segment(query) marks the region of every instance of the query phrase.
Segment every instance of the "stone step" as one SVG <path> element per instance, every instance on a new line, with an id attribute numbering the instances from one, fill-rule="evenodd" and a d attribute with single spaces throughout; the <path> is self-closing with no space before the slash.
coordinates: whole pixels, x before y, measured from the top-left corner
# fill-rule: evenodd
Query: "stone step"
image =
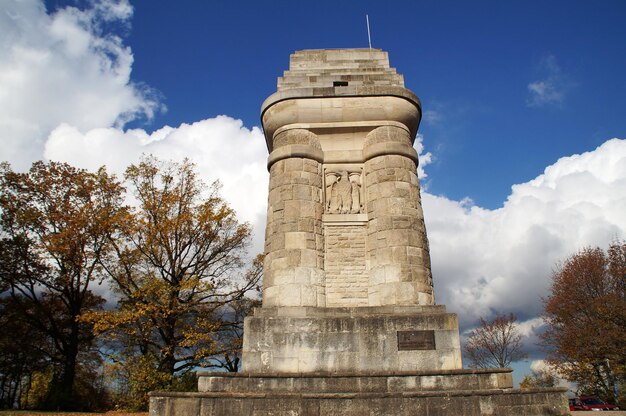
<path id="1" fill-rule="evenodd" d="M 362 85 L 366 84 L 377 85 L 403 85 L 403 76 L 395 74 L 378 74 L 374 75 L 366 74 L 341 74 L 343 75 L 303 76 L 297 76 L 283 77 L 278 79 L 278 87 L 287 85 L 294 86 L 302 85 L 303 86 L 333 86 L 335 81 L 344 81 L 356 85 Z"/>
<path id="2" fill-rule="evenodd" d="M 305 58 L 303 59 L 292 58 L 290 61 L 290 69 L 307 68 L 331 68 L 336 67 L 340 68 L 353 67 L 374 67 L 389 68 L 389 62 L 387 58 L 379 59 L 373 59 L 368 57 L 364 57 L 361 59 L 356 59 L 352 60 L 348 59 L 327 59 L 313 60 Z"/>
<path id="3" fill-rule="evenodd" d="M 297 75 L 291 74 L 287 76 L 278 78 L 279 82 L 282 80 L 298 81 L 314 81 L 312 82 L 323 80 L 343 80 L 366 79 L 396 79 L 402 76 L 398 74 L 372 73 L 351 73 L 329 74 L 324 73 L 320 75 L 298 74 Z"/>
<path id="4" fill-rule="evenodd" d="M 312 307 L 270 307 L 254 308 L 253 312 L 250 316 L 261 317 L 329 317 L 333 318 L 348 317 L 367 316 L 404 315 L 427 314 L 442 314 L 446 313 L 446 309 L 445 305 L 415 305 L 411 306 L 394 305 L 390 306 L 345 307 L 328 307 L 324 308 Z"/>
<path id="5" fill-rule="evenodd" d="M 290 55 L 290 65 L 309 66 L 314 66 L 319 65 L 323 66 L 332 65 L 342 65 L 363 62 L 370 62 L 385 66 L 390 66 L 387 52 L 380 52 L 365 50 L 355 50 L 348 53 L 338 53 L 334 51 L 324 51 L 320 53 L 294 54 Z"/>
<path id="6" fill-rule="evenodd" d="M 396 74 L 397 72 L 395 68 L 358 68 L 354 69 L 348 68 L 333 68 L 326 70 L 289 70 L 283 71 L 283 76 L 286 77 L 294 75 L 295 76 L 299 76 L 303 75 L 308 76 L 336 75 L 349 74 Z"/>
<path id="7" fill-rule="evenodd" d="M 261 392 L 316 393 L 387 393 L 433 391 L 449 390 L 508 389 L 512 388 L 512 369 L 467 369 L 465 370 L 454 370 L 423 372 L 398 372 L 392 373 L 386 372 L 366 374 L 347 374 L 328 373 L 306 374 L 256 374 L 234 373 L 198 372 L 198 392 Z"/>
<path id="8" fill-rule="evenodd" d="M 251 415 L 278 416 L 361 416 L 369 415 L 386 416 L 441 416 L 445 415 L 464 416 L 565 416 L 570 415 L 565 388 L 543 388 L 526 390 L 510 389 L 466 390 L 386 393 L 285 393 L 254 391 L 245 393 L 211 392 L 150 392 L 150 415 L 169 416 L 247 416 Z"/>
<path id="9" fill-rule="evenodd" d="M 364 69 L 377 69 L 379 70 L 387 68 L 389 66 L 376 64 L 371 61 L 364 61 L 360 63 L 351 62 L 344 64 L 322 65 L 291 65 L 289 71 L 305 71 L 315 70 L 320 71 L 343 70 L 347 70 L 358 71 Z"/>
<path id="10" fill-rule="evenodd" d="M 342 85 L 335 85 L 335 81 L 327 81 L 325 82 L 279 82 L 276 87 L 280 90 L 302 88 L 330 88 Z M 382 80 L 353 80 L 349 81 L 349 85 L 354 86 L 364 86 L 362 85 L 371 86 L 403 86 L 401 81 L 395 80 L 384 79 Z"/>
<path id="11" fill-rule="evenodd" d="M 335 59 L 358 59 L 365 56 L 382 59 L 388 56 L 387 52 L 377 48 L 371 48 L 343 49 L 321 49 L 299 50 L 290 55 L 290 59 Z"/>

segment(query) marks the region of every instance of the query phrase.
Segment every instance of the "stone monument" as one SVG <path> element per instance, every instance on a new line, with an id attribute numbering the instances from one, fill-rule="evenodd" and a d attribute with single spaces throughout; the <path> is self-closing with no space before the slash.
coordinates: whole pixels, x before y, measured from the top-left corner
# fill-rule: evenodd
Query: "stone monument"
<path id="1" fill-rule="evenodd" d="M 198 372 L 198 393 L 152 393 L 150 415 L 302 415 L 569 415 L 564 389 L 512 390 L 511 369 L 463 370 L 457 317 L 435 302 L 429 252 L 417 174 L 418 156 L 413 146 L 422 112 L 418 97 L 404 86 L 403 77 L 390 67 L 387 53 L 378 49 L 301 50 L 291 55 L 290 67 L 278 81 L 278 90 L 262 104 L 261 116 L 267 144 L 270 177 L 264 262 L 263 305 L 244 321 L 243 370 L 238 374 Z"/>

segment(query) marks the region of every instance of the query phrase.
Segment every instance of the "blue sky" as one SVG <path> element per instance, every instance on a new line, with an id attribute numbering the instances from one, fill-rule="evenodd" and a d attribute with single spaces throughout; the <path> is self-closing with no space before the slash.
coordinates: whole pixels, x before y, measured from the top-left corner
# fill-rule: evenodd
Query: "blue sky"
<path id="1" fill-rule="evenodd" d="M 430 245 L 437 301 L 459 314 L 462 332 L 469 330 L 481 316 L 489 317 L 498 312 L 518 314 L 532 360 L 542 358 L 536 337 L 541 328 L 541 297 L 547 293 L 554 264 L 587 245 L 606 247 L 612 241 L 626 236 L 626 1 L 420 1 L 319 1 L 313 2 L 275 1 L 228 1 L 102 0 L 95 2 L 68 0 L 7 0 L 0 3 L 0 128 L 3 132 L 0 158 L 23 170 L 35 159 L 61 160 L 92 170 L 104 164 L 119 175 L 144 152 L 171 159 L 192 158 L 205 181 L 222 180 L 224 196 L 255 231 L 251 252 L 262 251 L 267 191 L 266 151 L 259 120 L 259 105 L 276 89 L 276 79 L 288 66 L 290 53 L 303 48 L 367 47 L 366 12 L 370 17 L 373 46 L 389 51 L 391 65 L 404 75 L 406 86 L 421 98 L 424 114 L 416 144 L 422 160 L 422 196 Z"/>
<path id="2" fill-rule="evenodd" d="M 305 3 L 289 1 L 190 1 L 141 0 L 133 2 L 134 15 L 118 28 L 134 55 L 132 79 L 155 89 L 168 109 L 147 122 L 141 118 L 127 126 L 154 130 L 165 124 L 175 126 L 222 114 L 241 119 L 248 128 L 259 124 L 259 103 L 275 90 L 276 77 L 287 68 L 289 54 L 297 49 L 367 47 L 366 12 L 370 17 L 373 46 L 389 51 L 391 63 L 405 76 L 406 85 L 419 96 L 428 115 L 420 127 L 427 147 L 435 156 L 429 170 L 428 190 L 458 199 L 469 197 L 479 205 L 495 209 L 503 204 L 512 184 L 526 181 L 540 174 L 544 167 L 562 156 L 593 149 L 608 138 L 618 136 L 626 130 L 626 4 L 622 1 L 540 1 L 520 2 L 487 1 L 473 2 L 439 1 L 320 1 Z M 529 84 L 549 81 L 554 95 L 534 103 Z M 50 11 L 70 5 L 88 8 L 86 1 L 50 0 L 45 3 Z"/>
<path id="3" fill-rule="evenodd" d="M 561 156 L 589 150 L 626 130 L 626 4 L 622 1 L 477 2 L 427 1 L 384 2 L 378 1 L 319 1 L 303 4 L 291 1 L 248 2 L 180 2 L 173 8 L 171 2 L 146 0 L 134 3 L 135 13 L 128 41 L 136 57 L 132 75 L 161 91 L 169 111 L 155 119 L 155 125 L 166 124 L 174 125 L 220 114 L 241 118 L 247 126 L 258 125 L 259 102 L 274 91 L 276 78 L 288 65 L 288 54 L 297 49 L 368 46 L 364 14 L 369 13 L 374 46 L 389 51 L 391 63 L 405 76 L 406 85 L 420 97 L 425 111 L 439 119 L 421 123 L 426 147 L 436 155 L 429 169 L 429 190 L 459 199 L 468 196 L 483 207 L 500 207 L 510 190 L 510 184 L 528 181 Z M 558 96 L 532 106 L 528 84 L 549 80 Z"/>

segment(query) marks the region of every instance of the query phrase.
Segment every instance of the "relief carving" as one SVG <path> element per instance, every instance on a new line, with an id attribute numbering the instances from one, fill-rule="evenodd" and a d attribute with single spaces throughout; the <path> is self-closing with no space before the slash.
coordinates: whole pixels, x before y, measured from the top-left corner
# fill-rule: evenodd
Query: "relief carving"
<path id="1" fill-rule="evenodd" d="M 361 179 L 362 175 L 361 171 L 350 171 L 344 170 L 334 171 L 326 170 L 325 175 L 325 212 L 335 214 L 350 214 L 363 213 L 362 183 Z"/>

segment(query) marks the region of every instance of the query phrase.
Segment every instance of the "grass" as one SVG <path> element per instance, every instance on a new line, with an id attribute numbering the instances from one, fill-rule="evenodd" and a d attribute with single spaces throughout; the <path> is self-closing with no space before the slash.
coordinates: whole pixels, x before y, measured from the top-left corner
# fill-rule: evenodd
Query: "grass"
<path id="1" fill-rule="evenodd" d="M 21 410 L 19 411 L 9 410 L 7 411 L 0 411 L 0 416 L 21 416 L 36 415 L 59 416 L 148 416 L 148 412 L 142 412 L 132 413 L 128 412 L 109 411 L 105 413 L 95 413 L 73 412 L 49 412 L 37 411 Z"/>

